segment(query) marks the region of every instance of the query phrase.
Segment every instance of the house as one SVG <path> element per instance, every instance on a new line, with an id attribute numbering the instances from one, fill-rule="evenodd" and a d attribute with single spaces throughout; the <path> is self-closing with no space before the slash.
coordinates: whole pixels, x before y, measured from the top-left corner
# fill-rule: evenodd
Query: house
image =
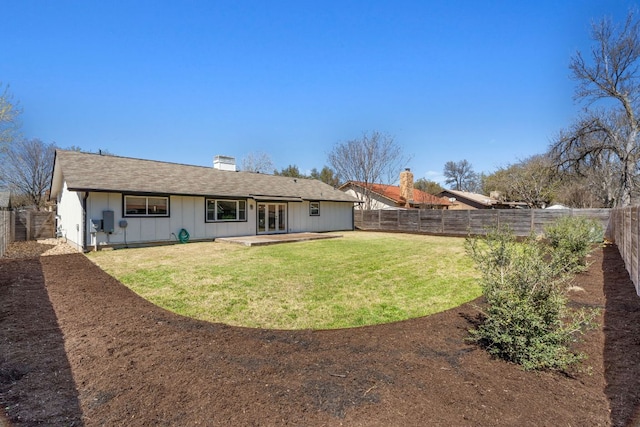
<path id="1" fill-rule="evenodd" d="M 454 190 L 444 190 L 437 195 L 446 198 L 453 204 L 449 209 L 456 210 L 483 209 L 511 209 L 516 208 L 520 209 L 524 208 L 528 208 L 527 204 L 523 202 L 505 202 L 496 197 L 488 196 L 476 193 Z"/>
<path id="2" fill-rule="evenodd" d="M 107 155 L 56 150 L 50 192 L 57 203 L 57 230 L 72 244 L 83 250 L 96 249 L 104 245 L 112 246 L 161 243 L 182 240 L 212 240 L 218 237 L 300 232 L 321 232 L 353 229 L 353 209 L 356 199 L 318 180 L 294 178 L 247 172 L 236 172 L 234 158 L 216 156 L 213 168 Z"/>
<path id="3" fill-rule="evenodd" d="M 416 208 L 423 209 L 447 209 L 451 204 L 448 199 L 435 196 L 417 189 L 413 188 L 413 175 L 408 168 L 400 174 L 400 185 L 396 186 L 383 184 L 367 184 L 362 182 L 350 181 L 341 186 L 339 189 L 363 202 L 355 208 L 377 210 Z"/>
<path id="4" fill-rule="evenodd" d="M 11 195 L 10 191 L 6 190 L 0 190 L 0 210 L 10 210 L 11 208 Z"/>

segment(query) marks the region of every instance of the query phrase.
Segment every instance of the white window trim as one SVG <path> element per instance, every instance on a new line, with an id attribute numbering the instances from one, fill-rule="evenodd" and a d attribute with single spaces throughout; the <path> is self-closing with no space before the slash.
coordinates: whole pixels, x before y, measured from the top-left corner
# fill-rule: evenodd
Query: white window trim
<path id="1" fill-rule="evenodd" d="M 233 222 L 247 222 L 247 213 L 248 203 L 246 199 L 242 199 L 207 198 L 205 201 L 205 222 L 210 223 Z M 236 202 L 236 219 L 217 219 L 217 206 L 218 202 Z M 209 202 L 214 202 L 214 219 L 209 219 Z M 240 212 L 244 210 L 244 218 L 240 218 Z M 244 209 L 240 209 L 240 203 L 244 203 Z"/>
<path id="2" fill-rule="evenodd" d="M 311 201 L 309 205 L 309 215 L 312 216 L 320 216 L 320 202 L 318 201 Z M 314 203 L 315 204 L 317 205 L 317 208 L 313 208 Z M 317 213 L 313 213 L 314 210 L 317 210 Z"/>

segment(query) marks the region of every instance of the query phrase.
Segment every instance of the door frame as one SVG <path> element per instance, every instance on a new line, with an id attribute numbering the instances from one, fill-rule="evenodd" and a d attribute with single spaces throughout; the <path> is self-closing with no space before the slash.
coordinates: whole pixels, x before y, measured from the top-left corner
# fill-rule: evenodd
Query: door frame
<path id="1" fill-rule="evenodd" d="M 257 202 L 256 215 L 256 234 L 284 234 L 288 232 L 288 203 L 280 201 L 261 201 Z M 275 226 L 272 230 L 269 226 L 268 210 L 270 206 L 274 206 L 275 222 Z M 260 221 L 261 207 L 264 207 L 264 211 L 265 216 L 264 221 L 264 230 L 261 231 L 261 223 Z M 284 220 L 281 220 L 280 216 L 280 212 L 284 212 Z M 277 208 L 282 206 L 282 210 Z"/>

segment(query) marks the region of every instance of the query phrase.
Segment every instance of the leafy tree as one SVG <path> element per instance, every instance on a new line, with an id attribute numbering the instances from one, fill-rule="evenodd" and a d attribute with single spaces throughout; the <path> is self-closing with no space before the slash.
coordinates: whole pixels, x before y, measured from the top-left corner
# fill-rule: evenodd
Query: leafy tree
<path id="1" fill-rule="evenodd" d="M 474 192 L 478 190 L 478 175 L 474 172 L 471 164 L 466 160 L 462 160 L 457 162 L 449 161 L 445 164 L 444 169 L 445 183 L 453 188 L 453 190 Z"/>
<path id="2" fill-rule="evenodd" d="M 13 97 L 9 90 L 9 85 L 5 86 L 3 90 L 1 81 L 0 83 L 0 149 L 6 148 L 6 145 L 12 142 L 17 137 L 18 119 L 21 111 L 16 102 L 13 101 Z"/>
<path id="3" fill-rule="evenodd" d="M 44 195 L 50 184 L 56 145 L 52 144 L 47 144 L 37 139 L 15 141 L 7 147 L 0 170 L 0 182 L 8 186 L 10 190 L 18 195 L 24 195 L 30 203 L 38 209 L 42 208 L 45 202 Z"/>
<path id="4" fill-rule="evenodd" d="M 601 179 L 601 184 L 607 185 L 605 206 L 628 206 L 637 184 L 640 149 L 638 142 L 640 127 L 638 112 L 640 97 L 640 76 L 638 72 L 640 53 L 640 24 L 630 12 L 622 28 L 613 24 L 610 19 L 605 18 L 593 25 L 591 36 L 594 42 L 589 61 L 578 51 L 570 62 L 570 69 L 577 84 L 575 99 L 586 103 L 584 115 L 568 129 L 561 132 L 549 149 L 560 168 L 585 176 L 595 172 Z"/>
<path id="5" fill-rule="evenodd" d="M 324 166 L 319 173 L 315 167 L 311 171 L 310 178 L 317 179 L 321 181 L 334 187 L 339 187 L 340 183 L 339 179 L 335 172 L 329 166 Z"/>
<path id="6" fill-rule="evenodd" d="M 371 201 L 369 185 L 374 183 L 391 184 L 399 179 L 399 175 L 408 160 L 404 155 L 402 149 L 391 136 L 375 131 L 370 133 L 365 133 L 359 138 L 336 144 L 328 156 L 328 162 L 336 173 L 344 182 L 355 181 L 364 184 L 362 193 L 363 209 L 370 209 Z"/>
<path id="7" fill-rule="evenodd" d="M 440 184 L 434 181 L 425 179 L 426 178 L 420 178 L 414 182 L 414 188 L 433 195 L 437 195 L 444 190 Z"/>
<path id="8" fill-rule="evenodd" d="M 305 175 L 300 173 L 299 168 L 295 165 L 290 165 L 286 168 L 284 168 L 279 171 L 275 170 L 273 175 L 276 175 L 297 178 L 303 178 L 307 177 Z"/>
<path id="9" fill-rule="evenodd" d="M 242 159 L 241 168 L 242 170 L 247 172 L 266 173 L 270 173 L 274 170 L 274 166 L 270 156 L 268 154 L 261 152 L 253 152 L 248 154 Z"/>

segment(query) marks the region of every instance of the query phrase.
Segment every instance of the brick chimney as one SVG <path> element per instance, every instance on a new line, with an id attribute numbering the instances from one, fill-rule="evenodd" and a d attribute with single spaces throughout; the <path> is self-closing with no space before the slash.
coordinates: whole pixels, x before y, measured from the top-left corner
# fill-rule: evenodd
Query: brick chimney
<path id="1" fill-rule="evenodd" d="M 414 178 L 412 173 L 408 167 L 400 173 L 400 196 L 404 199 L 405 203 L 405 207 L 410 207 L 410 203 L 413 199 L 413 188 Z"/>

